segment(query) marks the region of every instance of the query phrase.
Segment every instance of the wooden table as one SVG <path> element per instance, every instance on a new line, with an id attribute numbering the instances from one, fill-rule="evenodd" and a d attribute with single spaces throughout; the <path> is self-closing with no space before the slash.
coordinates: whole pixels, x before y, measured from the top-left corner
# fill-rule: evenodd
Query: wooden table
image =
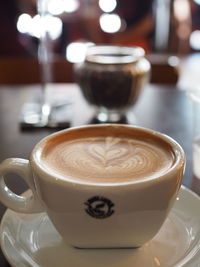
<path id="1" fill-rule="evenodd" d="M 196 191 L 200 192 L 197 183 L 193 181 L 192 170 L 192 104 L 186 96 L 185 92 L 172 87 L 165 87 L 161 85 L 149 85 L 144 90 L 138 102 L 133 108 L 130 113 L 134 113 L 137 120 L 136 124 L 154 129 L 169 135 L 173 138 L 178 141 L 185 151 L 187 159 L 187 165 L 185 175 L 182 183 Z M 0 87 L 0 161 L 10 157 L 15 157 L 28 158 L 30 153 L 34 146 L 40 139 L 58 129 L 41 129 L 21 130 L 19 123 L 19 116 L 23 104 L 31 99 L 33 95 L 37 94 L 39 86 L 35 86 L 19 86 L 15 87 L 3 86 Z M 56 94 L 67 100 L 73 98 L 73 103 L 70 108 L 72 111 L 71 120 L 72 118 L 71 126 L 79 125 L 87 123 L 91 110 L 82 98 L 78 88 L 72 84 L 53 85 Z M 28 187 L 19 179 L 13 179 L 12 174 L 8 179 L 11 188 L 17 193 L 21 193 Z M 1 252 L 0 259 L 0 267 L 9 266 Z M 0 219 L 6 209 L 0 204 Z"/>

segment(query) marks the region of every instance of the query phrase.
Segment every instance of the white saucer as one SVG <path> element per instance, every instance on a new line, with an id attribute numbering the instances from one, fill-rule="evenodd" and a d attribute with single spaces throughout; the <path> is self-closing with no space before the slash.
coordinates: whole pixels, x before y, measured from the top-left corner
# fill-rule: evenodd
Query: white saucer
<path id="1" fill-rule="evenodd" d="M 12 266 L 21 267 L 30 266 L 53 267 L 57 266 L 62 267 L 128 267 L 132 266 L 137 267 L 179 267 L 183 266 L 192 267 L 200 267 L 200 198 L 191 191 L 182 186 L 174 207 L 163 226 L 155 238 L 141 248 L 137 249 L 76 249 L 65 244 L 49 220 L 48 216 L 44 213 L 33 215 L 27 215 L 16 213 L 10 210 L 7 210 L 1 222 L 0 235 L 1 248 L 8 261 Z"/>

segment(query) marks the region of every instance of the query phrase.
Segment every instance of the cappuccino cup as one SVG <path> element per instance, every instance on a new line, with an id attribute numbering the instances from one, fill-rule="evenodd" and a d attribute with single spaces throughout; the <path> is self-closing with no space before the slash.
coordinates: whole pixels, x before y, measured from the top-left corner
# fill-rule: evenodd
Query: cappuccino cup
<path id="1" fill-rule="evenodd" d="M 177 196 L 181 183 L 185 167 L 185 158 L 184 151 L 178 143 L 166 135 L 145 128 L 116 124 L 104 124 L 100 125 L 91 125 L 72 128 L 55 133 L 46 137 L 37 144 L 31 153 L 30 160 L 14 158 L 7 159 L 0 164 L 0 199 L 4 205 L 17 212 L 28 213 L 46 212 L 49 218 L 66 243 L 78 248 L 121 248 L 140 247 L 155 236 L 163 224 Z M 8 173 L 14 173 L 25 180 L 33 193 L 29 196 L 20 196 L 9 190 L 4 179 Z"/>

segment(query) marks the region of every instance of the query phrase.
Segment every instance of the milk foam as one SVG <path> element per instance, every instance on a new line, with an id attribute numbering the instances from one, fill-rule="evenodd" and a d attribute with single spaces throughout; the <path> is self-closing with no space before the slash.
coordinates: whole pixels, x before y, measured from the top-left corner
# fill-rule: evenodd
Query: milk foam
<path id="1" fill-rule="evenodd" d="M 96 136 L 94 137 L 88 137 L 71 140 L 64 140 L 48 146 L 42 154 L 42 161 L 47 169 L 62 176 L 64 178 L 71 178 L 75 180 L 82 180 L 90 182 L 101 182 L 105 183 L 122 182 L 126 182 L 132 180 L 150 177 L 159 174 L 159 175 L 163 173 L 171 167 L 173 163 L 173 155 L 171 150 L 165 146 L 163 150 L 162 144 L 149 141 L 135 138 L 131 139 L 131 138 L 107 136 L 107 137 Z"/>

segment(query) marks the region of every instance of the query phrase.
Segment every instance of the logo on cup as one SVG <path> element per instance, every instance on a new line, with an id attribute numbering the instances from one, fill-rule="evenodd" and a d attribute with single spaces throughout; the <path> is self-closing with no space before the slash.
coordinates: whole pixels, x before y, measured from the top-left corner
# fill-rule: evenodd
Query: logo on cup
<path id="1" fill-rule="evenodd" d="M 114 204 L 108 199 L 104 197 L 100 196 L 95 196 L 91 198 L 87 200 L 88 201 L 84 203 L 87 207 L 85 210 L 89 215 L 95 218 L 99 219 L 103 219 L 111 216 L 114 212 L 113 208 Z"/>

